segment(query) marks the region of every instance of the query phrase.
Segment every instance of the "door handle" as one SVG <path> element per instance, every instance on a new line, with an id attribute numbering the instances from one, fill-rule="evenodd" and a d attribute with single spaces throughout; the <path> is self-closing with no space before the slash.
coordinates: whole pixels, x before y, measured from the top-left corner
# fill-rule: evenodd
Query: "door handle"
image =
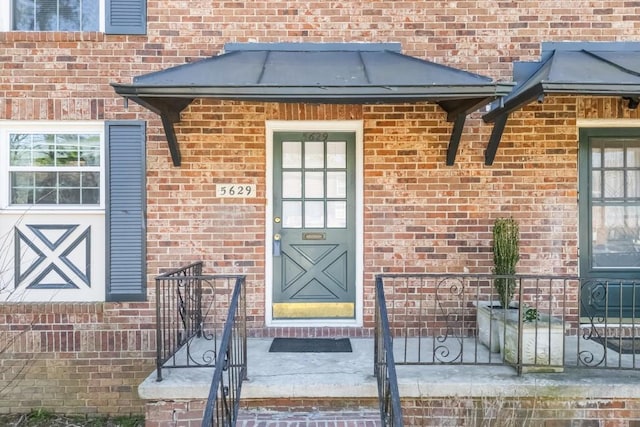
<path id="1" fill-rule="evenodd" d="M 281 236 L 279 233 L 275 233 L 273 237 L 273 256 L 281 256 Z"/>

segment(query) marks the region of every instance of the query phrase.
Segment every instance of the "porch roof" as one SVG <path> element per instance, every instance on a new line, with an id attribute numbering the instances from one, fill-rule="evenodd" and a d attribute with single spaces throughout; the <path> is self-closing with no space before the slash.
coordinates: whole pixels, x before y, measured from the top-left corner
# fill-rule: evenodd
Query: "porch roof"
<path id="1" fill-rule="evenodd" d="M 587 43 L 563 42 L 542 43 L 541 61 L 513 63 L 513 74 L 516 85 L 510 94 L 496 102 L 493 108 L 483 116 L 483 121 L 495 123 L 485 154 L 485 162 L 488 166 L 493 162 L 507 119 L 512 112 L 535 101 L 542 102 L 545 94 L 591 95 L 600 96 L 620 96 L 628 102 L 628 108 L 637 108 L 640 92 L 640 42 L 591 42 Z"/>
<path id="2" fill-rule="evenodd" d="M 447 155 L 447 164 L 453 164 L 466 115 L 489 103 L 497 97 L 508 94 L 512 85 L 497 83 L 486 77 L 403 54 L 399 43 L 233 43 L 225 45 L 225 54 L 135 77 L 132 84 L 111 83 L 116 93 L 139 104 L 161 116 L 175 165 L 180 165 L 180 155 L 173 125 L 180 121 L 180 114 L 195 98 L 207 98 L 272 102 L 347 103 L 354 104 L 412 102 L 435 102 L 446 111 L 448 120 L 454 122 Z"/>

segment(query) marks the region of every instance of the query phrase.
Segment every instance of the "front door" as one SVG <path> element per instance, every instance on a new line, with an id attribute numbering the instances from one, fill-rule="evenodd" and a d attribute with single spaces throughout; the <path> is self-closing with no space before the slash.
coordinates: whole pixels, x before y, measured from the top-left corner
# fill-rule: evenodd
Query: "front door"
<path id="1" fill-rule="evenodd" d="M 272 249 L 273 263 L 273 319 L 353 319 L 355 315 L 355 143 L 355 132 L 274 132 L 274 161 L 273 192 L 274 196 Z"/>
<path id="2" fill-rule="evenodd" d="M 638 281 L 640 274 L 640 128 L 585 128 L 580 131 L 580 249 L 581 301 L 581 316 L 599 322 L 609 319 L 640 319 L 640 288 Z"/>

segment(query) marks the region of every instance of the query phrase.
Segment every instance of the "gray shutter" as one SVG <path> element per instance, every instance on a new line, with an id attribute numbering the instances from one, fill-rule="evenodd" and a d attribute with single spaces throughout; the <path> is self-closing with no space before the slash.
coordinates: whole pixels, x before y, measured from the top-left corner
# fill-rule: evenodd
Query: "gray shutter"
<path id="1" fill-rule="evenodd" d="M 145 152 L 145 123 L 140 121 L 115 121 L 106 123 L 106 181 L 107 185 L 106 192 L 106 301 L 141 301 L 146 299 L 146 245 L 145 208 L 146 204 L 145 177 L 146 173 Z"/>
<path id="2" fill-rule="evenodd" d="M 105 30 L 106 34 L 127 34 L 142 35 L 146 34 L 147 9 L 146 0 L 106 0 L 106 21 Z"/>

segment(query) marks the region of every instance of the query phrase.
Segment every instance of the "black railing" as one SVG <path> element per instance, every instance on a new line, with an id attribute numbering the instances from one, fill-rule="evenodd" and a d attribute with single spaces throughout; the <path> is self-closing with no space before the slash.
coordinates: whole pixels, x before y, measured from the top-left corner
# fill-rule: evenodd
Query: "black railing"
<path id="1" fill-rule="evenodd" d="M 424 274 L 420 275 L 380 275 L 375 278 L 384 286 L 396 365 L 457 364 L 461 365 L 506 364 L 514 366 L 518 373 L 539 371 L 558 372 L 568 367 L 622 369 L 640 369 L 640 318 L 640 280 L 582 279 L 575 277 L 533 276 L 507 276 L 460 274 Z M 511 279 L 514 284 L 514 297 L 510 309 L 503 310 L 492 285 L 496 279 Z"/>
<path id="2" fill-rule="evenodd" d="M 379 404 L 380 408 L 381 420 L 384 426 L 403 427 L 402 412 L 397 380 L 393 350 L 393 345 L 390 331 L 383 285 L 383 281 L 381 277 L 376 277 L 376 286 L 375 323 L 374 348 L 374 373 L 377 379 Z"/>
<path id="3" fill-rule="evenodd" d="M 162 381 L 162 370 L 168 368 L 207 367 L 215 366 L 219 343 L 229 308 L 234 287 L 238 281 L 244 281 L 244 276 L 228 275 L 202 275 L 202 261 L 187 266 L 162 274 L 156 278 L 156 330 L 157 352 L 156 361 L 157 381 Z M 244 314 L 244 306 L 240 309 Z"/>
<path id="4" fill-rule="evenodd" d="M 237 279 L 224 328 L 219 351 L 215 363 L 215 369 L 203 418 L 202 427 L 221 426 L 235 426 L 239 408 L 242 382 L 247 379 L 247 345 L 244 277 Z"/>

